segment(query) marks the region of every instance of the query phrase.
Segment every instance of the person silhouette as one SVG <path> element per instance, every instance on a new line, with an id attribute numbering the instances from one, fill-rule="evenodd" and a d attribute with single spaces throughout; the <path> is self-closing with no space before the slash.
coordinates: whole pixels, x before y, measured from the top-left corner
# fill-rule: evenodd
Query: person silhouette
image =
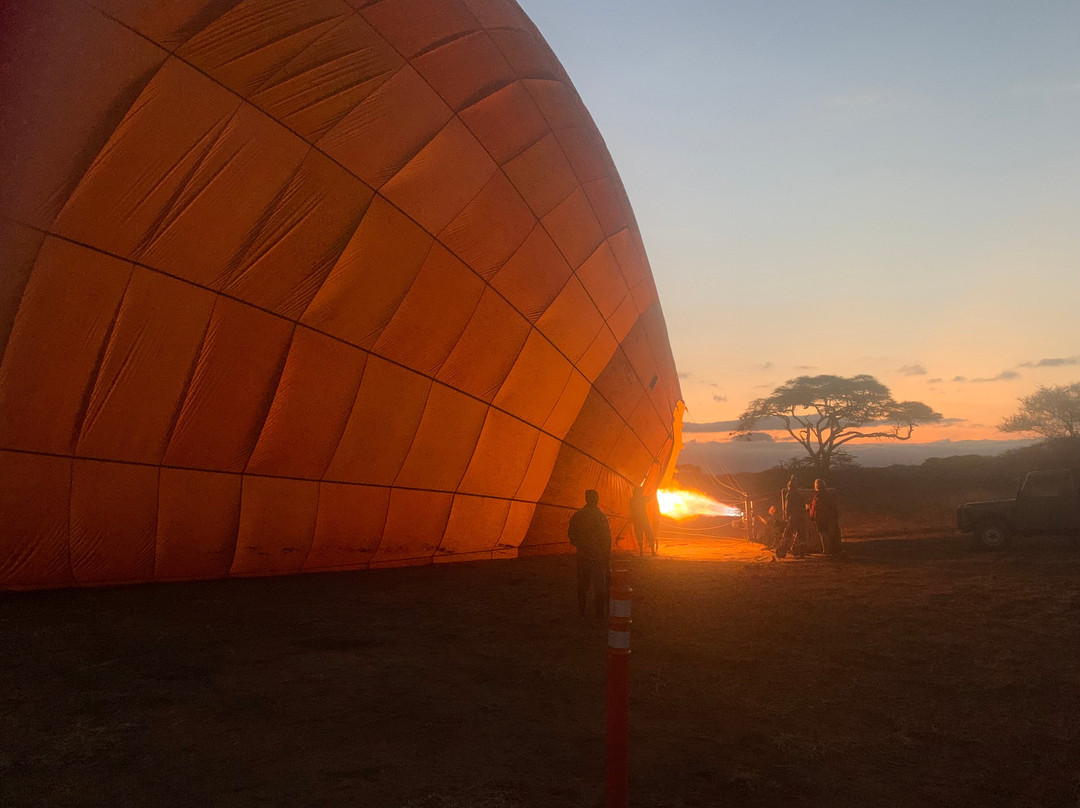
<path id="1" fill-rule="evenodd" d="M 835 555 L 842 552 L 842 543 L 839 522 L 839 511 L 836 490 L 827 488 L 824 479 L 816 479 L 814 483 L 815 492 L 810 505 L 810 519 L 815 523 L 822 538 L 824 552 L 828 555 Z"/>
<path id="2" fill-rule="evenodd" d="M 809 523 L 806 508 L 806 499 L 792 476 L 787 485 L 786 511 L 787 519 L 782 537 L 776 551 L 777 558 L 784 558 L 790 552 L 797 557 L 806 555 L 806 546 L 809 529 Z"/>
<path id="3" fill-rule="evenodd" d="M 599 493 L 594 489 L 585 490 L 585 505 L 571 516 L 568 528 L 568 538 L 577 551 L 577 592 L 580 617 L 586 617 L 587 595 L 591 587 L 597 617 L 606 617 L 610 569 L 611 533 L 607 517 L 599 507 Z"/>
<path id="4" fill-rule="evenodd" d="M 647 541 L 653 555 L 658 555 L 656 537 L 652 527 L 648 511 L 648 504 L 649 498 L 645 496 L 643 488 L 639 486 L 634 489 L 629 502 L 630 515 L 633 528 L 639 548 L 639 552 L 643 555 Z"/>

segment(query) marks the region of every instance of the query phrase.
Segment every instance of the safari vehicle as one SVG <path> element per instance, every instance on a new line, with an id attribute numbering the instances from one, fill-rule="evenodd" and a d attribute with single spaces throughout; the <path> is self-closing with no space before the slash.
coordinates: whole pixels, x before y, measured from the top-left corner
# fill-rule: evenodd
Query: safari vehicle
<path id="1" fill-rule="evenodd" d="M 988 549 L 1002 548 L 1014 535 L 1080 534 L 1080 494 L 1077 487 L 1077 480 L 1070 470 L 1059 469 L 1029 472 L 1019 486 L 1015 498 L 1010 500 L 967 503 L 958 508 L 957 519 L 959 529 L 964 532 L 971 532 L 979 546 Z"/>

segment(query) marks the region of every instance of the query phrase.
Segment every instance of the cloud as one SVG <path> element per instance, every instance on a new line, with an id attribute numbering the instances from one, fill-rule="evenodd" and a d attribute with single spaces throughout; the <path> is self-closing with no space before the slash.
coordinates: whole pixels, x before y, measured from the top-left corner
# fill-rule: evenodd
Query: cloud
<path id="1" fill-rule="evenodd" d="M 800 365 L 796 365 L 793 369 L 797 371 L 808 371 L 817 369 L 816 366 Z"/>
<path id="2" fill-rule="evenodd" d="M 939 421 L 935 422 L 934 426 L 967 424 L 969 419 L 957 417 L 946 417 L 948 418 L 943 418 Z"/>
<path id="3" fill-rule="evenodd" d="M 919 364 L 912 364 L 900 367 L 897 372 L 905 376 L 910 376 L 927 375 L 927 370 L 923 365 Z"/>
<path id="4" fill-rule="evenodd" d="M 1013 380 L 1019 378 L 1021 374 L 1011 370 L 1004 370 L 996 376 L 987 378 L 981 377 L 970 380 L 973 383 L 984 383 Z"/>
<path id="5" fill-rule="evenodd" d="M 1029 361 L 1021 363 L 1018 367 L 1028 368 L 1055 367 L 1080 365 L 1080 356 L 1073 356 L 1069 357 L 1044 358 L 1036 362 Z"/>
<path id="6" fill-rule="evenodd" d="M 997 375 L 990 377 L 979 377 L 970 379 L 964 376 L 954 376 L 950 381 L 958 383 L 989 383 L 1003 381 L 1010 381 L 1021 377 L 1021 374 L 1013 370 L 1003 370 Z"/>
<path id="7" fill-rule="evenodd" d="M 935 384 L 940 383 L 944 381 L 944 379 L 940 377 L 936 377 L 928 380 L 927 384 Z"/>
<path id="8" fill-rule="evenodd" d="M 728 400 L 727 396 L 719 394 L 714 394 L 712 397 L 713 400 L 717 402 L 725 402 Z"/>
<path id="9" fill-rule="evenodd" d="M 700 423 L 684 423 L 683 428 L 684 433 L 709 433 L 732 432 L 737 430 L 740 422 L 736 420 Z M 771 416 L 761 419 L 756 425 L 756 429 L 763 430 L 785 430 L 784 421 L 778 417 Z"/>
<path id="10" fill-rule="evenodd" d="M 688 380 L 692 376 L 692 372 L 688 371 L 684 372 L 680 372 L 677 377 L 682 380 Z"/>
<path id="11" fill-rule="evenodd" d="M 695 423 L 683 423 L 683 431 L 687 433 L 699 433 L 706 432 L 710 433 L 731 431 L 737 428 L 739 421 L 721 421 L 719 422 Z"/>
<path id="12" fill-rule="evenodd" d="M 760 370 L 770 370 L 774 368 L 774 363 L 770 361 L 771 362 L 766 362 L 760 365 Z"/>

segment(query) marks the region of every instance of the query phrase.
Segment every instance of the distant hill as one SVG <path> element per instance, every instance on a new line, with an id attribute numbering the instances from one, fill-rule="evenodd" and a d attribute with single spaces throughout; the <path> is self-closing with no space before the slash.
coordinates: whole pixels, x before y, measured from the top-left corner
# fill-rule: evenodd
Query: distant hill
<path id="1" fill-rule="evenodd" d="M 864 467 L 883 467 L 897 464 L 918 465 L 931 458 L 965 455 L 994 456 L 1010 450 L 1032 446 L 1038 441 L 1021 439 L 1015 440 L 948 441 L 944 440 L 926 443 L 915 443 L 888 441 L 847 444 L 844 448 Z M 756 439 L 751 441 L 699 442 L 688 440 L 679 456 L 679 464 L 691 464 L 729 473 L 764 471 L 782 462 L 787 463 L 794 457 L 803 455 L 802 449 L 795 442 L 782 442 L 765 439 Z"/>

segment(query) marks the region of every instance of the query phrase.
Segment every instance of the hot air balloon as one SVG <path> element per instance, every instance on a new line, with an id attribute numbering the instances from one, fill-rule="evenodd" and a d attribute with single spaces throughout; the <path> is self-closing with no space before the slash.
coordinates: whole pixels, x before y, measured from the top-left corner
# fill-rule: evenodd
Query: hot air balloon
<path id="1" fill-rule="evenodd" d="M 642 481 L 654 489 L 673 454 L 673 419 L 681 394 L 655 284 L 628 200 L 601 136 L 560 64 L 532 23 L 512 0 L 177 0 L 68 1 L 7 7 L 0 46 L 5 67 L 0 134 L 0 588 L 27 588 L 295 573 L 565 551 L 565 523 L 586 488 L 597 488 L 616 531 L 626 525 L 629 492 Z"/>

